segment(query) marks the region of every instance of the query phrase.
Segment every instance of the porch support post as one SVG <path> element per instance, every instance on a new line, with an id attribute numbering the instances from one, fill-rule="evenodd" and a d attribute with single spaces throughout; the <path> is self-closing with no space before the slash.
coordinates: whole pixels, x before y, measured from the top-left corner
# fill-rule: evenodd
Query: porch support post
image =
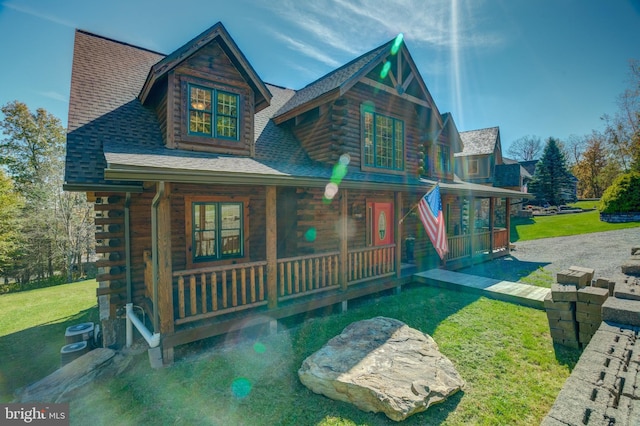
<path id="1" fill-rule="evenodd" d="M 505 220 L 506 233 L 507 237 L 506 244 L 506 249 L 507 253 L 510 253 L 510 208 L 511 200 L 510 198 L 506 198 L 505 207 L 506 211 Z"/>
<path id="2" fill-rule="evenodd" d="M 494 231 L 495 223 L 495 198 L 491 196 L 490 200 L 489 223 L 490 238 L 489 251 L 489 256 L 493 258 L 493 254 L 495 243 Z"/>
<path id="3" fill-rule="evenodd" d="M 276 309 L 278 300 L 277 293 L 277 240 L 276 191 L 276 186 L 266 186 L 266 250 L 267 272 L 267 285 L 268 309 Z"/>
<path id="4" fill-rule="evenodd" d="M 340 265 L 339 273 L 340 273 L 339 279 L 342 290 L 347 290 L 348 284 L 348 189 L 341 189 L 342 195 L 340 201 L 340 245 L 339 249 Z"/>
<path id="5" fill-rule="evenodd" d="M 165 334 L 174 332 L 173 285 L 172 269 L 171 218 L 171 205 L 170 196 L 171 188 L 169 183 L 164 183 L 164 191 L 161 195 L 158 202 L 157 222 L 158 266 L 158 308 L 160 324 L 160 333 Z"/>
<path id="6" fill-rule="evenodd" d="M 403 198 L 401 192 L 394 192 L 394 227 L 395 243 L 396 247 L 395 252 L 395 260 L 396 277 L 399 278 L 401 277 L 402 244 L 402 225 L 399 221 L 402 216 L 402 208 Z"/>

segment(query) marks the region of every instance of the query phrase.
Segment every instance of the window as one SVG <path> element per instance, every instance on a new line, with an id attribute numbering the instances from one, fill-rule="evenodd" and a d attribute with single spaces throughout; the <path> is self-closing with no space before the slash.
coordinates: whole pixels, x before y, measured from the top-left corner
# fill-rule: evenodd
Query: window
<path id="1" fill-rule="evenodd" d="M 373 167 L 394 170 L 404 170 L 404 125 L 403 121 L 367 110 L 363 108 L 362 112 L 364 145 L 364 165 L 368 167 Z"/>
<path id="2" fill-rule="evenodd" d="M 189 113 L 188 117 L 190 134 L 237 140 L 239 123 L 238 116 L 239 96 L 234 94 L 218 90 L 201 87 L 202 86 L 189 85 Z"/>
<path id="3" fill-rule="evenodd" d="M 218 260 L 228 258 L 243 257 L 244 253 L 243 240 L 243 203 L 233 202 L 192 202 L 192 214 L 191 221 L 192 261 L 196 262 Z"/>
<path id="4" fill-rule="evenodd" d="M 436 144 L 436 162 L 437 172 L 441 173 L 446 174 L 450 172 L 450 154 L 449 147 L 441 144 Z"/>
<path id="5" fill-rule="evenodd" d="M 478 160 L 476 159 L 470 159 L 469 162 L 469 172 L 468 170 L 469 175 L 476 175 L 479 173 L 478 164 Z"/>

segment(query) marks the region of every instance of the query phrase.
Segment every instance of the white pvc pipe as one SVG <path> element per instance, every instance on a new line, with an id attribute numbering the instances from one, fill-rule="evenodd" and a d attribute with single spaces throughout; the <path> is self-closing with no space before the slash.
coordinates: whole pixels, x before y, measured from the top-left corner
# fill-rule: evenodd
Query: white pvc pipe
<path id="1" fill-rule="evenodd" d="M 133 303 L 126 303 L 126 316 L 127 320 L 126 327 L 126 343 L 127 347 L 131 347 L 133 338 L 132 335 L 133 334 L 132 325 L 134 325 L 143 337 L 147 342 L 151 348 L 157 347 L 160 343 L 160 334 L 156 333 L 152 334 L 140 320 L 133 311 Z"/>

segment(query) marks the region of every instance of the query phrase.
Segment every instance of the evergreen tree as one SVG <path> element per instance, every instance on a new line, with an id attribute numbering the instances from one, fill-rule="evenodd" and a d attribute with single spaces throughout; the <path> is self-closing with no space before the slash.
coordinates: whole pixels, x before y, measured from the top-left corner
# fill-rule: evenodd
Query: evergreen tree
<path id="1" fill-rule="evenodd" d="M 575 200 L 575 179 L 568 170 L 564 155 L 560 149 L 557 140 L 553 138 L 549 138 L 545 147 L 543 154 L 536 167 L 533 177 L 529 184 L 529 191 L 535 195 L 538 202 L 543 203 L 548 203 L 552 205 L 558 205 Z"/>

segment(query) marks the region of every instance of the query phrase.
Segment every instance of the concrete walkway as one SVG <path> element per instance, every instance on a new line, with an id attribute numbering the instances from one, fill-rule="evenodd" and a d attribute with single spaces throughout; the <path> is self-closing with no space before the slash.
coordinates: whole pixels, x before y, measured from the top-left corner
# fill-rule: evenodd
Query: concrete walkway
<path id="1" fill-rule="evenodd" d="M 441 269 L 432 269 L 414 274 L 413 278 L 415 282 L 457 291 L 472 292 L 491 298 L 504 301 L 544 310 L 544 298 L 550 293 L 550 289 L 531 285 L 477 276 Z"/>

